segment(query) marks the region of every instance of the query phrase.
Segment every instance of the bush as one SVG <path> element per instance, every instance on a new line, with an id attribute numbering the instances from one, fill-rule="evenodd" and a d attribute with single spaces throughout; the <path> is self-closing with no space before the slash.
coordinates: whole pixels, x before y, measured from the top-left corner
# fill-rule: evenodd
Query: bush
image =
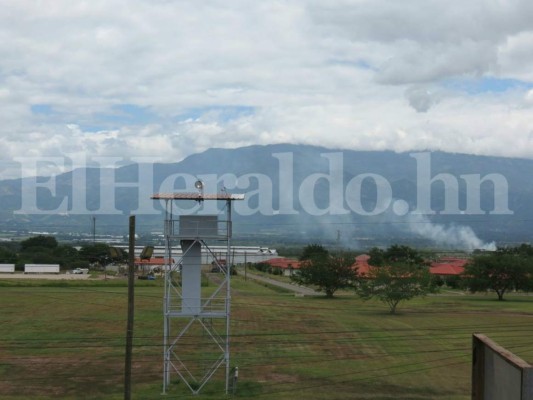
<path id="1" fill-rule="evenodd" d="M 7 248 L 3 246 L 0 246 L 0 263 L 7 263 L 9 264 L 16 263 L 17 259 L 17 257 L 16 253 Z"/>
<path id="2" fill-rule="evenodd" d="M 454 289 L 457 289 L 461 287 L 461 277 L 459 276 L 450 276 L 448 277 L 447 277 L 445 282 L 447 287 Z"/>
<path id="3" fill-rule="evenodd" d="M 434 284 L 439 287 L 441 287 L 445 284 L 445 280 L 440 276 L 436 276 L 435 278 L 434 276 Z"/>
<path id="4" fill-rule="evenodd" d="M 268 272 L 270 268 L 270 265 L 266 263 L 256 263 L 252 266 L 257 270 L 263 272 Z"/>
<path id="5" fill-rule="evenodd" d="M 69 262 L 68 265 L 62 266 L 62 269 L 68 269 L 85 268 L 89 268 L 89 264 L 88 261 L 84 260 L 74 260 L 76 261 Z"/>

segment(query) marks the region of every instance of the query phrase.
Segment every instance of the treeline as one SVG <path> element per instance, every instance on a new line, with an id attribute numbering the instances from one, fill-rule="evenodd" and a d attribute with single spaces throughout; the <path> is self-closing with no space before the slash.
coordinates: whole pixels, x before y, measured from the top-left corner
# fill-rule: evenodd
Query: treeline
<path id="1" fill-rule="evenodd" d="M 385 250 L 373 247 L 369 252 L 368 264 L 372 267 L 366 272 L 358 271 L 353 255 L 343 254 L 332 254 L 320 244 L 312 244 L 305 247 L 299 259 L 301 264 L 290 279 L 296 283 L 313 287 L 325 293 L 326 297 L 332 297 L 338 289 L 353 289 L 362 298 L 366 300 L 373 298 L 383 301 L 390 307 L 391 313 L 395 313 L 396 307 L 400 302 L 435 292 L 446 282 L 440 277 L 430 273 L 430 261 L 417 250 L 406 246 L 394 245 Z M 533 247 L 527 243 L 514 247 L 501 248 L 493 252 L 476 252 L 468 261 L 462 274 L 453 276 L 453 287 L 474 293 L 492 291 L 496 293 L 499 300 L 503 300 L 505 294 L 514 291 L 533 292 Z M 256 264 L 255 268 L 267 272 L 278 271 L 267 264 Z"/>
<path id="2" fill-rule="evenodd" d="M 59 264 L 62 270 L 68 270 L 78 268 L 87 268 L 91 267 L 96 268 L 118 260 L 114 259 L 112 249 L 109 245 L 101 243 L 93 244 L 83 244 L 79 250 L 73 246 L 59 243 L 54 236 L 38 235 L 19 242 L 7 242 L 0 245 L 0 263 L 15 264 L 16 270 L 22 270 L 25 264 Z M 124 254 L 122 257 L 128 256 Z"/>
<path id="3" fill-rule="evenodd" d="M 514 247 L 500 248 L 495 252 L 478 255 L 474 257 L 467 265 L 461 279 L 461 286 L 473 292 L 482 292 L 490 290 L 495 292 L 498 296 L 498 300 L 503 300 L 506 293 L 513 291 L 519 291 L 528 292 L 533 291 L 533 247 L 528 244 L 524 244 Z"/>

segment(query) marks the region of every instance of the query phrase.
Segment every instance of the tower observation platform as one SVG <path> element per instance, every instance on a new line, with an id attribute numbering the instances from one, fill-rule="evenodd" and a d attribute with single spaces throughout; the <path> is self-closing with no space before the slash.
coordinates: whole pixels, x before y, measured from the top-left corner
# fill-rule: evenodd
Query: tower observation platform
<path id="1" fill-rule="evenodd" d="M 164 202 L 165 210 L 164 228 L 165 244 L 165 258 L 169 264 L 165 266 L 165 283 L 163 307 L 164 328 L 163 341 L 163 394 L 167 392 L 172 374 L 177 374 L 193 394 L 198 394 L 205 385 L 215 374 L 221 366 L 225 366 L 226 394 L 229 390 L 230 376 L 230 326 L 231 304 L 231 267 L 233 263 L 231 251 L 232 223 L 231 213 L 233 201 L 244 200 L 244 194 L 219 193 L 215 194 L 204 194 L 202 181 L 195 183 L 198 193 L 156 193 L 150 198 Z M 222 209 L 217 215 L 176 215 L 174 211 L 174 202 L 192 200 L 198 202 L 211 201 L 224 202 Z M 202 287 L 202 250 L 211 254 L 214 264 L 224 277 L 214 286 Z M 172 248 L 179 243 L 182 251 L 179 258 L 173 259 Z M 216 251 L 212 250 L 213 245 L 217 247 Z M 224 252 L 219 251 L 221 247 L 225 248 Z"/>

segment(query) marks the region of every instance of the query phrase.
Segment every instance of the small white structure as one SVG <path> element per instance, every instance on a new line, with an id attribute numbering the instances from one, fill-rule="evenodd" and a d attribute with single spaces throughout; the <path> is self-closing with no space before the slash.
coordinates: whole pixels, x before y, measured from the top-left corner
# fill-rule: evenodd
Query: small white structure
<path id="1" fill-rule="evenodd" d="M 15 264 L 0 264 L 0 273 L 14 273 L 15 271 Z"/>
<path id="2" fill-rule="evenodd" d="M 59 274 L 60 270 L 60 268 L 59 264 L 25 264 L 24 269 L 24 273 L 52 273 Z"/>

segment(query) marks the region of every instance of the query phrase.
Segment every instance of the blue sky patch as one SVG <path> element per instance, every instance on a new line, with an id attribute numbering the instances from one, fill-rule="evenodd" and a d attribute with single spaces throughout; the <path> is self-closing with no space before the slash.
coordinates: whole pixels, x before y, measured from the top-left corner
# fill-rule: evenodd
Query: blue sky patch
<path id="1" fill-rule="evenodd" d="M 119 125 L 126 124 L 131 124 L 138 125 L 151 123 L 159 119 L 156 114 L 151 111 L 148 107 L 143 107 L 132 104 L 120 104 L 112 107 L 108 113 L 95 114 L 95 122 L 101 122 L 105 124 L 115 124 Z"/>
<path id="2" fill-rule="evenodd" d="M 84 132 L 88 132 L 92 133 L 102 131 L 106 129 L 106 127 L 101 125 L 89 124 L 85 124 L 82 123 L 78 124 L 79 128 Z"/>
<path id="3" fill-rule="evenodd" d="M 533 87 L 533 83 L 512 79 L 489 77 L 482 77 L 480 78 L 456 79 L 451 79 L 444 81 L 443 86 L 449 89 L 465 92 L 469 94 L 492 93 L 502 93 L 507 91 L 516 89 L 527 90 Z"/>
<path id="4" fill-rule="evenodd" d="M 47 104 L 35 104 L 30 107 L 32 113 L 38 115 L 50 115 L 54 113 L 53 107 L 51 105 Z"/>
<path id="5" fill-rule="evenodd" d="M 193 108 L 182 114 L 177 117 L 177 121 L 181 121 L 189 119 L 197 119 L 208 114 L 212 114 L 218 118 L 216 119 L 222 122 L 226 122 L 245 116 L 252 115 L 255 111 L 255 107 L 247 106 L 208 106 L 206 107 Z"/>

